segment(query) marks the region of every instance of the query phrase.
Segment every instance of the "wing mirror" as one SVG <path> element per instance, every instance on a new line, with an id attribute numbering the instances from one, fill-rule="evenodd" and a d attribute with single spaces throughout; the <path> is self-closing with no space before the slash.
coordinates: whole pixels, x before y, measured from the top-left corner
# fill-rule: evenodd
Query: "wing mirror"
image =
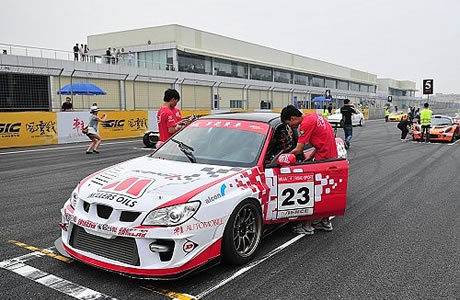
<path id="1" fill-rule="evenodd" d="M 296 164 L 296 156 L 293 154 L 285 153 L 287 154 L 282 154 L 278 156 L 277 160 L 277 164 L 282 167 L 283 167 Z"/>

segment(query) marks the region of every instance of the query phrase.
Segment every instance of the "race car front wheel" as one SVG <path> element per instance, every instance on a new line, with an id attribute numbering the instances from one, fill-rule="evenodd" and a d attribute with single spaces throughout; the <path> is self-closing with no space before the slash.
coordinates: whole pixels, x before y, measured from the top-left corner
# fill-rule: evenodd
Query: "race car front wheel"
<path id="1" fill-rule="evenodd" d="M 223 262 L 231 264 L 243 264 L 252 259 L 260 242 L 262 235 L 262 216 L 260 206 L 254 199 L 246 199 L 237 206 L 231 215 L 226 226 L 223 237 L 222 246 L 222 258 Z"/>

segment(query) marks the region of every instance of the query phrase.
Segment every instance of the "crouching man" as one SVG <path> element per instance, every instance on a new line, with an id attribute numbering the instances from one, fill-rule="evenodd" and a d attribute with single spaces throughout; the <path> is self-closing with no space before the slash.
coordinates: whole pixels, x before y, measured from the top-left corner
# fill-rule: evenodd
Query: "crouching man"
<path id="1" fill-rule="evenodd" d="M 303 154 L 305 144 L 311 144 L 315 149 L 307 160 L 313 160 L 317 161 L 329 159 L 333 159 L 338 157 L 337 147 L 333 130 L 329 123 L 321 116 L 314 113 L 305 115 L 291 104 L 281 110 L 281 121 L 293 128 L 297 128 L 299 137 L 295 148 L 290 153 L 297 155 L 299 154 Z M 308 220 L 296 223 L 291 230 L 295 233 L 314 234 L 314 228 L 332 232 L 332 225 L 328 218 L 324 218 L 312 226 L 312 221 Z"/>

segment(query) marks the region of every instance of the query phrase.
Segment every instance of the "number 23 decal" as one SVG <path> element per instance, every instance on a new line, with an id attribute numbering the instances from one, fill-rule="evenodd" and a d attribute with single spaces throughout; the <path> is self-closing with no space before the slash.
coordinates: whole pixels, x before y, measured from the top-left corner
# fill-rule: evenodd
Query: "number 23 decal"
<path id="1" fill-rule="evenodd" d="M 310 189 L 307 187 L 301 187 L 296 191 L 292 188 L 287 188 L 282 191 L 282 195 L 283 197 L 288 196 L 282 201 L 282 206 L 289 206 L 296 205 L 296 203 L 300 205 L 307 205 L 310 200 Z M 295 200 L 293 198 L 296 196 Z"/>

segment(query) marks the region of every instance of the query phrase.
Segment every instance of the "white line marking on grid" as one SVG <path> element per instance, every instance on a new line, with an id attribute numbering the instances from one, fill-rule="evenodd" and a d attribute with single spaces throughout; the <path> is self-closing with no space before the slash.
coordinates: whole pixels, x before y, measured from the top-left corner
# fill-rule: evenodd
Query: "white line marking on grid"
<path id="1" fill-rule="evenodd" d="M 39 252 L 33 252 L 28 254 L 0 262 L 0 268 L 7 270 L 50 288 L 77 299 L 87 299 L 102 300 L 111 299 L 115 300 L 117 299 L 109 296 L 85 287 L 40 270 L 24 263 L 29 260 L 46 255 L 46 254 Z M 53 247 L 46 249 L 47 250 L 52 251 Z"/>
<path id="2" fill-rule="evenodd" d="M 41 149 L 21 150 L 17 151 L 5 152 L 0 153 L 0 155 L 12 154 L 23 153 L 32 152 L 36 152 L 52 150 L 73 150 L 77 148 L 87 148 L 87 145 L 72 145 L 74 146 L 62 147 L 42 148 Z M 139 140 L 134 140 L 130 141 L 110 142 L 104 142 L 103 145 L 111 145 L 129 143 L 138 142 L 136 143 L 142 142 Z"/>
<path id="3" fill-rule="evenodd" d="M 199 299 L 206 296 L 224 285 L 238 277 L 271 257 L 289 246 L 307 235 L 303 234 L 299 234 L 290 240 L 261 257 L 259 260 L 253 262 L 232 274 L 231 276 L 223 280 L 215 286 L 211 287 L 197 295 L 196 298 Z M 335 216 L 331 216 L 330 219 L 331 220 L 335 218 Z M 280 228 L 284 226 L 283 224 Z"/>

